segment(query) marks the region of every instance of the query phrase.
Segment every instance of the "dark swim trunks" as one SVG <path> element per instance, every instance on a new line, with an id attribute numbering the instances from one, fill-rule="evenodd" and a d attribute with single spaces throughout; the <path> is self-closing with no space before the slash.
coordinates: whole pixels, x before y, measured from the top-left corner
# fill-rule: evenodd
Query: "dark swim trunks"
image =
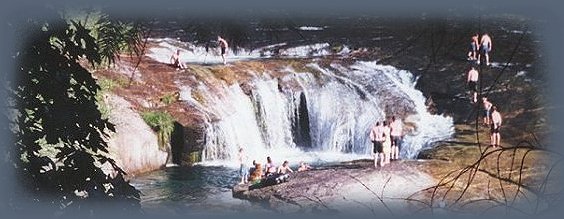
<path id="1" fill-rule="evenodd" d="M 226 47 L 221 47 L 221 53 L 222 55 L 226 53 Z"/>
<path id="2" fill-rule="evenodd" d="M 471 42 L 470 44 L 470 48 L 469 48 L 471 52 L 477 51 L 477 46 L 475 42 Z"/>
<path id="3" fill-rule="evenodd" d="M 490 110 L 484 109 L 483 114 L 484 117 L 488 117 L 489 119 L 490 115 Z"/>
<path id="4" fill-rule="evenodd" d="M 391 136 L 392 140 L 392 143 L 393 145 L 398 147 L 398 150 L 402 149 L 400 148 L 401 144 L 401 136 Z"/>
<path id="5" fill-rule="evenodd" d="M 373 141 L 374 146 L 373 147 L 373 153 L 382 153 L 383 151 L 383 147 L 382 142 L 377 141 Z"/>
<path id="6" fill-rule="evenodd" d="M 500 127 L 498 124 L 497 128 L 494 128 L 494 126 L 492 123 L 491 128 L 490 130 L 492 134 L 498 134 L 499 132 Z"/>
<path id="7" fill-rule="evenodd" d="M 472 91 L 477 92 L 478 88 L 477 90 L 477 83 L 474 81 L 470 81 L 468 84 L 469 89 Z"/>
<path id="8" fill-rule="evenodd" d="M 489 46 L 489 44 L 485 43 L 486 44 L 482 44 L 480 48 L 481 53 L 484 54 L 488 54 L 491 50 Z"/>

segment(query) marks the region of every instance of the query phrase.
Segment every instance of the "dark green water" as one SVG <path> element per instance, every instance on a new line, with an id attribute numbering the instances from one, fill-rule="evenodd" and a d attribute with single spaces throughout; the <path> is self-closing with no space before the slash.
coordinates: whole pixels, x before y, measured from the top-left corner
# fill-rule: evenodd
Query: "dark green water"
<path id="1" fill-rule="evenodd" d="M 205 166 L 195 166 L 193 167 L 172 167 L 138 176 L 130 181 L 136 188 L 142 192 L 141 201 L 144 210 L 148 213 L 187 214 L 228 214 L 234 212 L 244 212 L 250 209 L 264 209 L 247 201 L 232 198 L 231 187 L 239 182 L 237 170 L 225 167 Z"/>

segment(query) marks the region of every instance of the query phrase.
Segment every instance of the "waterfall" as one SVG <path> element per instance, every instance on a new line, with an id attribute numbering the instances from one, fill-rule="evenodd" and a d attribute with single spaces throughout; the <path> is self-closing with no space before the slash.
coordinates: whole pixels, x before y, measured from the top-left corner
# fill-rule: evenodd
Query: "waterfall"
<path id="1" fill-rule="evenodd" d="M 308 66 L 317 72 L 299 72 L 289 67 L 286 70 L 286 75 L 280 78 L 272 78 L 266 74 L 258 74 L 249 84 L 249 90 L 245 93 L 239 84 L 228 85 L 224 83 L 218 88 L 210 88 L 203 84 L 191 89 L 184 89 L 180 98 L 198 107 L 205 115 L 207 132 L 202 159 L 205 164 L 235 165 L 237 160 L 237 152 L 240 146 L 245 149 L 250 158 L 263 162 L 267 156 L 272 156 L 275 161 L 289 160 L 294 163 L 303 160 L 311 162 L 320 161 L 334 161 L 369 157 L 372 147 L 369 137 L 369 131 L 376 121 L 381 121 L 393 115 L 413 125 L 413 130 L 405 135 L 400 156 L 404 158 L 414 158 L 418 151 L 436 141 L 450 137 L 454 131 L 452 118 L 428 113 L 424 104 L 425 99 L 421 92 L 415 89 L 416 80 L 410 72 L 370 62 L 357 62 L 347 67 L 334 63 L 327 69 L 313 63 Z M 206 94 L 204 100 L 192 97 L 195 91 Z"/>

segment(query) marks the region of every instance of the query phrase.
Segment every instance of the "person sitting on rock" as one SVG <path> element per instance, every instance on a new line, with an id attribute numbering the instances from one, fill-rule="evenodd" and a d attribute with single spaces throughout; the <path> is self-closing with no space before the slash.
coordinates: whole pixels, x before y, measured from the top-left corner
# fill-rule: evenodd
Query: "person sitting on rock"
<path id="1" fill-rule="evenodd" d="M 267 176 L 267 177 L 271 175 L 276 173 L 277 170 L 276 167 L 273 162 L 271 158 L 272 157 L 267 157 L 267 162 L 265 166 L 266 169 L 265 176 Z"/>
<path id="2" fill-rule="evenodd" d="M 180 50 L 178 49 L 175 54 L 174 52 L 172 56 L 171 55 L 170 61 L 173 66 L 177 68 L 184 69 L 186 68 L 185 64 L 180 60 Z"/>
<path id="3" fill-rule="evenodd" d="M 286 174 L 288 172 L 293 172 L 291 173 L 295 172 L 288 166 L 289 162 L 288 161 L 284 161 L 282 165 L 278 168 L 277 173 L 280 174 Z"/>
<path id="4" fill-rule="evenodd" d="M 302 161 L 301 163 L 300 161 L 300 165 L 298 169 L 296 170 L 299 172 L 301 172 L 306 171 L 311 169 L 311 166 L 310 166 L 306 163 Z"/>
<path id="5" fill-rule="evenodd" d="M 254 161 L 253 162 L 254 169 L 253 167 L 251 171 L 250 171 L 251 173 L 249 178 L 249 182 L 251 182 L 251 184 L 254 184 L 261 181 L 263 178 L 262 179 L 263 168 L 261 163 L 256 163 L 258 162 Z"/>

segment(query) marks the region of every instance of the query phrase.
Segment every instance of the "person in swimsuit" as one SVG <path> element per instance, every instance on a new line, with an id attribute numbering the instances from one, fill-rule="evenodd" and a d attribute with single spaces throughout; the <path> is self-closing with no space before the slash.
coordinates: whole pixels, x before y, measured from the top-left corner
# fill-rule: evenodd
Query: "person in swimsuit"
<path id="1" fill-rule="evenodd" d="M 382 127 L 380 122 L 376 122 L 375 126 L 371 129 L 370 134 L 370 139 L 373 144 L 373 146 L 374 166 L 377 167 L 378 163 L 377 163 L 379 158 L 380 162 L 380 166 L 382 166 L 383 156 L 383 148 L 382 144 L 383 140 L 382 135 L 383 137 L 383 127 Z"/>
<path id="2" fill-rule="evenodd" d="M 289 163 L 288 161 L 284 161 L 282 165 L 278 168 L 277 173 L 280 174 L 286 174 L 288 172 L 293 172 L 291 173 L 295 172 L 289 167 Z"/>
<path id="3" fill-rule="evenodd" d="M 239 172 L 240 174 L 241 180 L 239 184 L 244 184 L 248 183 L 249 168 L 248 168 L 246 163 L 248 158 L 246 154 L 244 152 L 243 148 L 239 148 L 238 161 L 239 159 L 240 164 L 240 168 Z"/>
<path id="4" fill-rule="evenodd" d="M 482 53 L 485 57 L 486 61 L 486 65 L 490 66 L 489 58 L 489 54 L 493 47 L 491 37 L 486 33 L 482 35 L 480 42 L 480 52 L 478 55 L 477 65 L 478 64 L 480 64 L 481 57 Z"/>
<path id="5" fill-rule="evenodd" d="M 467 55 L 468 56 L 468 60 L 477 60 L 477 56 L 479 44 L 478 40 L 479 36 L 477 33 L 475 35 L 471 37 L 471 43 L 470 41 L 469 51 Z"/>
<path id="6" fill-rule="evenodd" d="M 491 121 L 491 144 L 494 148 L 500 146 L 500 132 L 499 134 L 501 123 L 502 125 L 502 118 L 500 114 L 497 110 L 497 108 L 496 106 L 492 106 Z"/>
<path id="7" fill-rule="evenodd" d="M 490 116 L 491 109 L 493 105 L 488 99 L 487 97 L 482 97 L 484 111 L 483 114 L 483 119 L 485 126 L 490 125 L 490 121 L 491 115 Z"/>
<path id="8" fill-rule="evenodd" d="M 266 169 L 265 176 L 269 176 L 276 173 L 277 170 L 276 167 L 273 162 L 271 158 L 272 157 L 267 157 L 267 162 L 265 166 Z"/>
<path id="9" fill-rule="evenodd" d="M 174 52 L 170 59 L 170 63 L 175 67 L 177 68 L 184 69 L 186 68 L 186 66 L 182 61 L 181 63 L 180 56 L 180 50 L 177 50 L 175 54 Z"/>
<path id="10" fill-rule="evenodd" d="M 311 166 L 310 166 L 306 163 L 302 161 L 301 163 L 300 161 L 300 165 L 298 169 L 296 170 L 299 172 L 301 172 L 306 171 L 311 169 Z"/>
<path id="11" fill-rule="evenodd" d="M 475 103 L 477 102 L 477 93 L 478 89 L 477 84 L 479 76 L 479 74 L 477 70 L 473 67 L 472 66 L 470 70 L 468 73 L 467 81 L 468 87 L 473 93 L 473 97 L 472 102 Z"/>
<path id="12" fill-rule="evenodd" d="M 221 52 L 221 54 L 224 66 L 226 64 L 226 60 L 225 56 L 227 47 L 228 49 L 228 44 L 226 40 L 219 36 L 217 37 L 219 38 L 217 38 Z"/>
<path id="13" fill-rule="evenodd" d="M 391 131 L 391 145 L 391 160 L 396 160 L 399 158 L 399 154 L 403 132 L 403 128 L 401 120 L 396 120 L 395 116 L 392 116 L 392 121 L 390 125 Z"/>

